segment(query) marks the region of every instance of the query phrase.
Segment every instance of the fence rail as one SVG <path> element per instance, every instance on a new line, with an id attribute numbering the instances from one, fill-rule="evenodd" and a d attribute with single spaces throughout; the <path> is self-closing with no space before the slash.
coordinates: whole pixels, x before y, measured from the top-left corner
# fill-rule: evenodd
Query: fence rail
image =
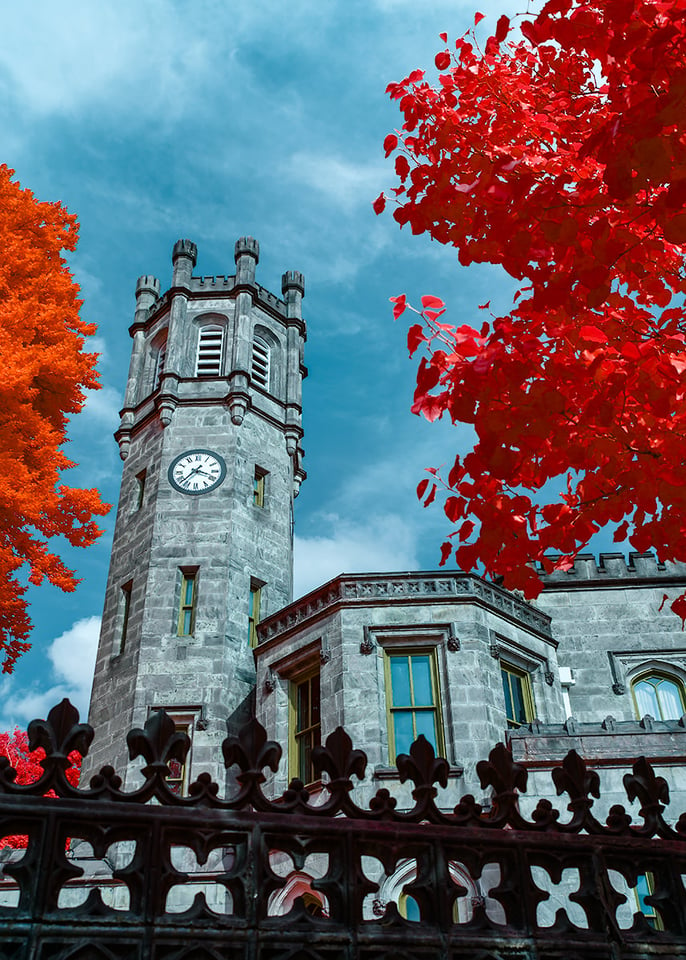
<path id="1" fill-rule="evenodd" d="M 449 766 L 422 737 L 397 762 L 400 780 L 413 782 L 413 808 L 400 811 L 388 790 L 379 789 L 366 808 L 353 801 L 353 779 L 363 779 L 367 760 L 339 727 L 315 753 L 314 764 L 327 778 L 325 799 L 315 806 L 301 782 L 293 780 L 281 798 L 264 795 L 265 769 L 276 770 L 282 752 L 255 720 L 222 745 L 226 765 L 236 771 L 236 792 L 223 798 L 205 773 L 180 798 L 167 785 L 170 760 L 184 761 L 190 743 L 163 711 L 154 712 L 143 730 L 132 730 L 127 737 L 131 758 L 144 757 L 144 785 L 127 793 L 112 768 L 104 767 L 83 790 L 69 785 L 65 775 L 71 750 L 85 755 L 94 734 L 67 700 L 29 727 L 30 748 L 44 747 L 43 776 L 33 785 L 18 785 L 7 758 L 0 758 L 0 836 L 28 836 L 28 847 L 4 864 L 4 890 L 14 892 L 14 902 L 0 907 L 0 957 L 16 960 L 305 960 L 515 960 L 623 960 L 627 958 L 686 958 L 686 814 L 673 826 L 664 819 L 669 787 L 644 758 L 623 778 L 628 800 L 638 799 L 640 821 L 633 822 L 623 806 L 613 805 L 604 823 L 593 817 L 593 798 L 600 797 L 600 778 L 572 751 L 552 774 L 557 793 L 568 797 L 565 813 L 541 799 L 529 819 L 520 813 L 518 796 L 526 790 L 527 774 L 501 743 L 477 766 L 482 788 L 493 792 L 489 809 L 464 796 L 452 811 L 438 809 L 436 784 L 446 786 Z M 396 903 L 379 901 L 380 883 L 402 865 L 411 864 L 402 894 L 416 905 L 417 921 L 402 916 Z M 275 907 L 293 873 L 302 872 L 307 862 L 320 865 L 309 896 L 297 897 L 285 915 Z M 110 876 L 88 875 L 84 860 L 73 857 L 79 839 L 90 845 L 93 863 L 105 864 Z M 620 910 L 643 883 L 645 911 L 634 908 L 629 927 L 619 923 Z M 473 896 L 473 883 L 490 876 L 488 899 Z M 198 887 L 181 911 L 172 894 Z M 59 799 L 42 796 L 53 789 Z"/>

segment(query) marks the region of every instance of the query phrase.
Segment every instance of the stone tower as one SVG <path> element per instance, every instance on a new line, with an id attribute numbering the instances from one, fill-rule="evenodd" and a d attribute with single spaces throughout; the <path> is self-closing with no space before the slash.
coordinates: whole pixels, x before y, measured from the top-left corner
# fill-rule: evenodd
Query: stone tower
<path id="1" fill-rule="evenodd" d="M 142 726 L 154 708 L 163 706 L 192 738 L 190 763 L 175 775 L 188 781 L 191 765 L 222 782 L 219 745 L 228 725 L 234 730 L 250 711 L 255 681 L 253 646 L 256 622 L 292 600 L 293 499 L 305 474 L 302 468 L 301 392 L 306 331 L 301 309 L 305 281 L 299 272 L 284 273 L 281 300 L 255 282 L 260 246 L 248 236 L 235 244 L 236 276 L 192 277 L 198 251 L 194 243 L 182 239 L 174 245 L 172 285 L 161 297 L 159 279 L 144 275 L 137 281 L 130 368 L 117 440 L 124 465 L 89 718 L 97 734 L 86 766 L 86 777 L 106 762 L 126 770 L 127 756 L 113 756 L 131 726 Z"/>

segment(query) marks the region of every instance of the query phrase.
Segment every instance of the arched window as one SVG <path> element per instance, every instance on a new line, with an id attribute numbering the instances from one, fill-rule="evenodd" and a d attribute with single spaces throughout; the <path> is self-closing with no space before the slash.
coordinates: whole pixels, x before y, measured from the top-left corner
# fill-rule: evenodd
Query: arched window
<path id="1" fill-rule="evenodd" d="M 639 675 L 632 682 L 632 689 L 638 718 L 649 715 L 658 720 L 677 720 L 685 713 L 685 702 L 683 686 L 679 679 L 656 671 Z"/>
<path id="2" fill-rule="evenodd" d="M 159 389 L 165 365 L 167 340 L 166 341 L 166 336 L 158 342 L 155 355 L 155 363 L 153 381 L 153 391 Z"/>
<path id="3" fill-rule="evenodd" d="M 196 365 L 196 377 L 217 377 L 221 375 L 222 367 L 224 336 L 224 328 L 217 325 L 206 325 L 200 328 L 198 342 Z"/>
<path id="4" fill-rule="evenodd" d="M 265 389 L 269 389 L 270 375 L 270 346 L 266 340 L 259 336 L 255 336 L 253 343 L 251 373 L 253 382 Z"/>

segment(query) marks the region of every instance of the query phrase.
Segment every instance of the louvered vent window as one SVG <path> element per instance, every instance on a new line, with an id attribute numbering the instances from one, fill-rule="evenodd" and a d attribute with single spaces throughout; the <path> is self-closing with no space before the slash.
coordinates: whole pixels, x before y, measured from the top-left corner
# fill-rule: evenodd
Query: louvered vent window
<path id="1" fill-rule="evenodd" d="M 221 375 L 223 343 L 223 328 L 215 325 L 202 327 L 199 336 L 196 369 L 196 377 L 216 377 Z"/>
<path id="2" fill-rule="evenodd" d="M 256 336 L 253 343 L 252 364 L 252 379 L 258 385 L 266 389 L 269 389 L 270 359 L 270 348 L 266 341 Z"/>
<path id="3" fill-rule="evenodd" d="M 155 360 L 154 389 L 155 390 L 159 389 L 164 371 L 166 352 L 166 339 L 161 342 L 158 348 Z"/>

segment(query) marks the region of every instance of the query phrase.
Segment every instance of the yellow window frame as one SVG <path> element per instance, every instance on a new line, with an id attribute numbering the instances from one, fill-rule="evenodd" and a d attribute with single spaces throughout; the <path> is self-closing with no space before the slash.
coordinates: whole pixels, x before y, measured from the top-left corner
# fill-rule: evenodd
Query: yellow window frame
<path id="1" fill-rule="evenodd" d="M 248 628 L 248 637 L 250 647 L 254 649 L 258 644 L 257 626 L 260 621 L 261 595 L 262 585 L 255 581 L 251 580 L 249 595 Z"/>
<path id="2" fill-rule="evenodd" d="M 178 614 L 177 633 L 178 636 L 192 636 L 194 632 L 197 606 L 197 571 L 182 571 L 181 589 Z M 190 600 L 188 598 L 188 588 L 191 587 Z"/>
<path id="3" fill-rule="evenodd" d="M 648 670 L 634 677 L 631 681 L 631 688 L 632 700 L 636 717 L 641 720 L 641 716 L 636 695 L 636 685 L 643 681 L 651 683 L 656 688 L 656 696 L 660 713 L 662 713 L 662 708 L 657 688 L 662 680 L 670 682 L 676 686 L 679 694 L 682 710 L 682 714 L 686 713 L 686 699 L 683 683 L 679 677 L 660 670 Z M 664 719 L 661 717 L 657 717 L 653 719 L 659 720 Z"/>
<path id="4" fill-rule="evenodd" d="M 387 724 L 390 762 L 394 763 L 397 757 L 395 732 L 394 713 L 411 710 L 414 736 L 413 740 L 417 740 L 416 729 L 416 712 L 433 712 L 436 735 L 435 751 L 437 756 L 445 756 L 445 744 L 440 692 L 440 681 L 435 647 L 414 647 L 410 648 L 396 648 L 384 649 L 384 674 L 386 697 Z M 414 705 L 414 688 L 411 661 L 412 656 L 429 657 L 432 704 L 428 706 Z M 412 703 L 405 706 L 394 706 L 391 667 L 392 657 L 409 657 L 409 671 L 411 698 Z"/>
<path id="5" fill-rule="evenodd" d="M 289 686 L 288 761 L 289 779 L 302 779 L 305 784 L 314 782 L 314 770 L 311 779 L 303 778 L 301 743 L 308 734 L 316 733 L 314 746 L 321 744 L 321 686 L 319 692 L 319 722 L 315 724 L 310 724 L 301 730 L 298 729 L 298 691 L 305 683 L 310 684 L 310 694 L 309 698 L 310 710 L 310 720 L 312 713 L 311 681 L 315 676 L 321 680 L 319 665 L 312 665 L 309 669 L 289 679 Z"/>
<path id="6" fill-rule="evenodd" d="M 530 723 L 535 717 L 535 706 L 530 672 L 501 658 L 500 662 L 501 678 L 507 679 L 510 696 L 510 702 L 515 703 L 512 694 L 512 677 L 521 682 L 521 691 L 525 717 L 524 721 L 520 721 L 508 715 L 507 702 L 505 704 L 505 710 L 508 729 L 517 729 L 524 723 Z"/>
<path id="7" fill-rule="evenodd" d="M 265 483 L 266 473 L 267 472 L 256 466 L 254 471 L 253 486 L 253 504 L 258 507 L 263 508 L 265 504 Z"/>

